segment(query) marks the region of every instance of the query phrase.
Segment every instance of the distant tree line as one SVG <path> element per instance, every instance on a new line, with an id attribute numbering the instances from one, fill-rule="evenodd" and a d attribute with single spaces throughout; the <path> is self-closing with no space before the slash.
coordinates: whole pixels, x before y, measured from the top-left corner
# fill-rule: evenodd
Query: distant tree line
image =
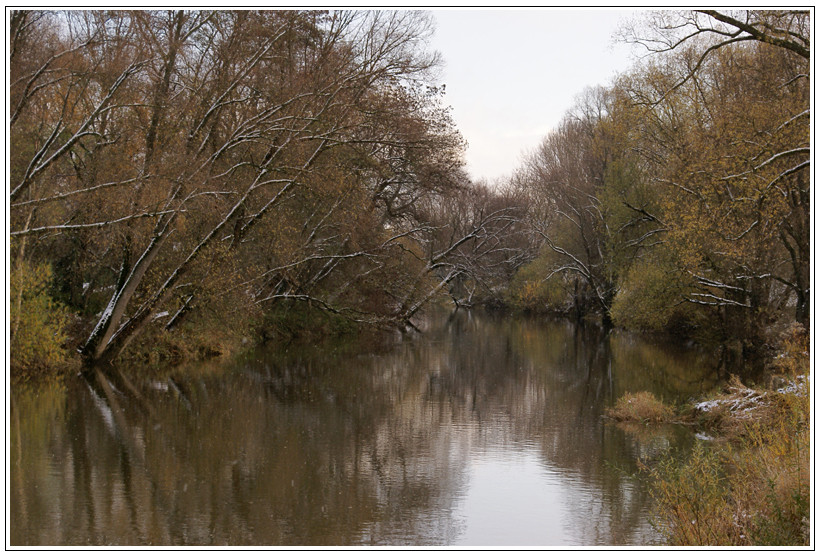
<path id="1" fill-rule="evenodd" d="M 804 12 L 662 12 L 627 37 L 658 53 L 608 87 L 589 90 L 508 181 L 492 185 L 472 182 L 462 169 L 464 142 L 453 124 L 433 71 L 439 61 L 425 43 L 432 32 L 431 15 L 412 11 L 105 11 L 13 11 L 9 12 L 8 169 L 12 367 L 35 369 L 61 360 L 59 346 L 79 349 L 88 365 L 114 360 L 130 350 L 143 351 L 173 338 L 205 351 L 274 332 L 312 314 L 342 322 L 403 327 L 428 303 L 448 296 L 458 307 L 489 302 L 604 319 L 629 328 L 675 330 L 712 329 L 727 337 L 755 338 L 766 325 L 785 316 L 809 324 L 809 14 Z"/>
<path id="2" fill-rule="evenodd" d="M 721 340 L 742 339 L 749 346 L 759 344 L 768 326 L 791 320 L 809 326 L 810 198 L 810 17 L 807 12 L 781 11 L 696 12 L 655 12 L 622 33 L 624 38 L 645 47 L 652 55 L 608 86 L 587 90 L 561 122 L 527 158 L 511 180 L 513 189 L 528 197 L 530 225 L 544 241 L 538 257 L 518 272 L 511 293 L 513 302 L 525 307 L 598 315 L 626 328 L 674 331 Z"/>

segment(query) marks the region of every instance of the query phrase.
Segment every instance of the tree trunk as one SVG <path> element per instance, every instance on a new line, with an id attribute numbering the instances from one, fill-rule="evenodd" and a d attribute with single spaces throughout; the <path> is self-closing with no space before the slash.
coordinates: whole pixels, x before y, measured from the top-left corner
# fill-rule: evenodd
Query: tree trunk
<path id="1" fill-rule="evenodd" d="M 126 278 L 124 277 L 128 272 L 128 256 L 126 251 L 116 289 L 109 303 L 91 334 L 80 351 L 88 362 L 96 362 L 102 359 L 103 354 L 108 348 L 112 337 L 123 316 L 127 306 L 143 277 L 169 234 L 164 230 L 153 238 L 151 242 Z"/>

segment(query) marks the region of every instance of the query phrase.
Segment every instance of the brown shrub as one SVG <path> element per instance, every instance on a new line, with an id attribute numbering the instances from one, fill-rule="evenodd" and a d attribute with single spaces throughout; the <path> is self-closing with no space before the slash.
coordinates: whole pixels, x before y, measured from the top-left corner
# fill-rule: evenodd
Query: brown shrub
<path id="1" fill-rule="evenodd" d="M 627 393 L 617 400 L 615 407 L 606 410 L 606 414 L 613 419 L 620 421 L 638 421 L 646 423 L 651 422 L 657 423 L 662 422 L 669 422 L 676 416 L 673 410 L 655 397 L 652 393 L 643 391 L 634 394 Z"/>
<path id="2" fill-rule="evenodd" d="M 654 524 L 666 534 L 669 545 L 730 545 L 769 546 L 808 545 L 810 541 L 810 399 L 808 341 L 803 330 L 795 330 L 784 342 L 776 363 L 786 379 L 777 389 L 751 389 L 733 377 L 722 394 L 694 406 L 702 414 L 701 424 L 707 420 L 731 441 L 720 444 L 697 444 L 694 451 L 685 459 L 667 458 L 649 470 L 653 497 L 656 503 Z"/>

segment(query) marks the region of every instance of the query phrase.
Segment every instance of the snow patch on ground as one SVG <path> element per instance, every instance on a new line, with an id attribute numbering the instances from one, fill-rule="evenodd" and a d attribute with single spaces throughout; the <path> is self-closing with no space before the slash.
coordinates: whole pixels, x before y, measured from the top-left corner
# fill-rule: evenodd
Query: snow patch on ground
<path id="1" fill-rule="evenodd" d="M 721 404 L 721 400 L 709 400 L 695 404 L 695 408 L 700 411 L 707 412 L 711 411 L 717 407 Z"/>
<path id="2" fill-rule="evenodd" d="M 787 382 L 784 386 L 774 392 L 765 390 L 757 390 L 746 387 L 737 382 L 728 387 L 728 393 L 718 398 L 700 402 L 694 405 L 695 409 L 701 412 L 710 412 L 720 407 L 725 407 L 737 416 L 748 414 L 760 408 L 771 405 L 771 396 L 777 393 L 784 394 L 805 395 L 805 390 L 806 375 L 799 375 L 795 380 Z"/>
<path id="3" fill-rule="evenodd" d="M 801 395 L 805 391 L 804 388 L 806 380 L 806 376 L 804 375 L 797 376 L 795 381 L 789 381 L 786 385 L 782 387 L 777 390 L 778 393 L 785 393 Z"/>

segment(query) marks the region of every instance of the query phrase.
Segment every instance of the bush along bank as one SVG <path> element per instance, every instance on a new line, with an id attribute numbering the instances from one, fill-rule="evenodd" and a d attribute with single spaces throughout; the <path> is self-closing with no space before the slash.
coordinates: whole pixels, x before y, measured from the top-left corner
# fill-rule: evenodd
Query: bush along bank
<path id="1" fill-rule="evenodd" d="M 769 387 L 749 387 L 733 376 L 720 393 L 676 411 L 643 393 L 623 396 L 607 415 L 614 420 L 649 423 L 666 422 L 686 423 L 700 430 L 699 437 L 713 442 L 698 442 L 691 453 L 683 457 L 667 456 L 656 463 L 642 464 L 654 501 L 654 525 L 663 533 L 670 546 L 715 546 L 719 545 L 778 546 L 808 545 L 810 541 L 810 384 L 809 334 L 801 327 L 793 327 L 783 339 L 779 353 L 770 363 Z"/>

